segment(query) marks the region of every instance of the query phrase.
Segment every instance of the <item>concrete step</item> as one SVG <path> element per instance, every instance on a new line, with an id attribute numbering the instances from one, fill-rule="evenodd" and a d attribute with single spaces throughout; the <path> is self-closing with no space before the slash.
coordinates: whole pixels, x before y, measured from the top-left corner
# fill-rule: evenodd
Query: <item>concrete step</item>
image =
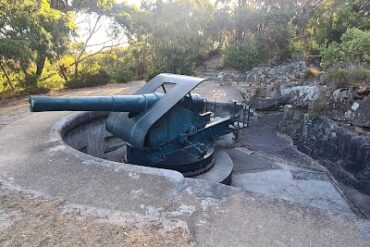
<path id="1" fill-rule="evenodd" d="M 231 180 L 233 167 L 233 163 L 230 157 L 224 150 L 219 149 L 215 151 L 214 157 L 215 163 L 213 167 L 208 171 L 205 173 L 192 177 L 193 178 L 199 179 L 203 179 L 214 182 L 221 183 L 228 185 L 232 184 L 231 183 Z"/>

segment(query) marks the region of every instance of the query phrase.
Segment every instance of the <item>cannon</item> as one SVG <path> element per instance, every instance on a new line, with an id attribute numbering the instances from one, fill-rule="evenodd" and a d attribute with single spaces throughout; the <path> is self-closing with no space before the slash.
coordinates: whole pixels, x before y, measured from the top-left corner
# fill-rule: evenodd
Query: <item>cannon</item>
<path id="1" fill-rule="evenodd" d="M 190 92 L 197 86 L 206 79 L 194 77 L 170 74 L 159 74 L 148 82 L 140 89 L 132 95 L 102 96 L 70 97 L 29 96 L 30 110 L 34 112 L 47 111 L 106 111 L 110 112 L 106 122 L 106 130 L 115 136 L 119 137 L 127 143 L 125 161 L 132 164 L 176 170 L 187 176 L 194 176 L 210 169 L 214 163 L 214 144 L 217 139 L 235 130 L 235 121 L 239 117 L 237 109 L 228 116 L 211 121 L 212 112 L 207 110 L 207 101 L 200 96 Z"/>

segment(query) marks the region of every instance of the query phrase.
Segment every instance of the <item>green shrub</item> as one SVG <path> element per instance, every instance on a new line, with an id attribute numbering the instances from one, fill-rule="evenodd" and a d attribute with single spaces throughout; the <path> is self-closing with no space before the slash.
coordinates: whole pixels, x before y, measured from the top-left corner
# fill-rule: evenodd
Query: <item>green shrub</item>
<path id="1" fill-rule="evenodd" d="M 119 82 L 117 83 L 132 81 L 130 80 L 138 79 L 137 73 L 137 69 L 138 65 L 136 60 L 133 56 L 132 49 L 118 47 L 111 51 L 103 53 L 93 59 L 97 62 L 97 67 L 104 70 L 110 75 L 112 82 Z"/>
<path id="2" fill-rule="evenodd" d="M 349 29 L 343 34 L 341 38 L 342 44 L 342 48 L 346 55 L 346 56 L 358 61 L 363 62 L 370 62 L 370 31 L 363 31 L 356 28 L 353 28 Z"/>
<path id="3" fill-rule="evenodd" d="M 322 50 L 322 54 L 321 65 L 325 67 L 336 63 L 342 61 L 340 60 L 344 58 L 344 54 L 341 50 L 341 46 L 340 44 L 336 42 L 332 42 L 328 47 Z"/>
<path id="4" fill-rule="evenodd" d="M 334 42 L 330 43 L 328 47 L 322 50 L 322 59 L 321 66 L 329 66 L 339 62 L 351 62 L 370 63 L 370 31 L 363 31 L 356 28 L 350 28 L 342 35 L 341 39 L 341 43 Z"/>
<path id="5" fill-rule="evenodd" d="M 80 73 L 78 78 L 69 80 L 65 85 L 66 87 L 71 88 L 77 88 L 88 87 L 93 86 L 104 85 L 111 82 L 111 78 L 109 74 L 104 70 L 101 69 L 96 72 L 90 72 L 86 73 L 82 72 Z"/>
<path id="6" fill-rule="evenodd" d="M 251 42 L 236 43 L 229 45 L 226 49 L 224 53 L 224 57 L 223 57 L 225 65 L 227 65 L 240 71 L 244 71 L 252 68 L 253 67 L 266 60 L 267 56 L 267 53 L 265 48 L 254 40 L 250 41 Z"/>
<path id="7" fill-rule="evenodd" d="M 324 93 L 321 93 L 319 97 L 311 104 L 308 110 L 308 114 L 309 118 L 313 119 L 319 117 L 321 114 L 327 101 L 328 101 L 328 95 Z"/>
<path id="8" fill-rule="evenodd" d="M 23 88 L 37 88 L 38 86 L 38 82 L 39 76 L 31 74 L 32 75 L 27 75 L 23 81 L 22 80 L 22 84 Z"/>
<path id="9" fill-rule="evenodd" d="M 335 87 L 333 88 L 340 88 L 356 86 L 360 84 L 365 83 L 370 81 L 370 69 L 360 66 L 349 66 L 345 68 L 337 68 L 335 67 L 328 69 L 327 74 L 329 82 Z"/>
<path id="10" fill-rule="evenodd" d="M 313 119 L 319 117 L 322 111 L 323 106 L 318 102 L 314 102 L 309 108 L 308 111 L 308 115 L 310 119 Z"/>

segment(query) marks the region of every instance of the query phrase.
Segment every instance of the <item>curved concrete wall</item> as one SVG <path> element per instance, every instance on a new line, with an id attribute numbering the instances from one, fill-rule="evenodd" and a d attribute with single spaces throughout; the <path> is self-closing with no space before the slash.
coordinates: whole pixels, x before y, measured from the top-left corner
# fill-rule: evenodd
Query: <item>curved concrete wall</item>
<path id="1" fill-rule="evenodd" d="M 105 125 L 109 112 L 84 112 L 82 113 L 74 114 L 66 119 L 62 119 L 61 122 L 64 122 L 58 130 L 61 138 L 65 143 L 73 148 L 85 153 L 101 158 L 111 159 L 105 155 L 107 149 L 115 148 L 113 147 L 118 146 L 122 146 L 124 143 L 124 141 L 118 138 L 113 136 L 112 134 L 105 130 Z M 112 160 L 117 161 L 117 159 L 112 158 Z"/>

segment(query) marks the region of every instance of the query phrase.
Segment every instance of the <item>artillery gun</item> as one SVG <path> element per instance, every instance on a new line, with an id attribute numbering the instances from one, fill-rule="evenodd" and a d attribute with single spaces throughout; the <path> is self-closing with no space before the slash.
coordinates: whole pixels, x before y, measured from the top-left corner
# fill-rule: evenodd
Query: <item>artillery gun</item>
<path id="1" fill-rule="evenodd" d="M 199 95 L 190 93 L 193 89 L 206 79 L 201 78 L 170 74 L 159 74 L 147 83 L 133 95 L 101 96 L 69 97 L 29 96 L 30 110 L 34 112 L 49 111 L 110 111 L 106 124 L 106 130 L 112 134 L 124 140 L 127 144 L 126 162 L 146 166 L 176 170 L 187 176 L 193 176 L 209 170 L 214 165 L 214 143 L 220 137 L 236 130 L 235 123 L 239 116 L 238 109 L 230 113 L 230 116 L 211 121 L 212 112 L 207 110 L 207 101 Z"/>

